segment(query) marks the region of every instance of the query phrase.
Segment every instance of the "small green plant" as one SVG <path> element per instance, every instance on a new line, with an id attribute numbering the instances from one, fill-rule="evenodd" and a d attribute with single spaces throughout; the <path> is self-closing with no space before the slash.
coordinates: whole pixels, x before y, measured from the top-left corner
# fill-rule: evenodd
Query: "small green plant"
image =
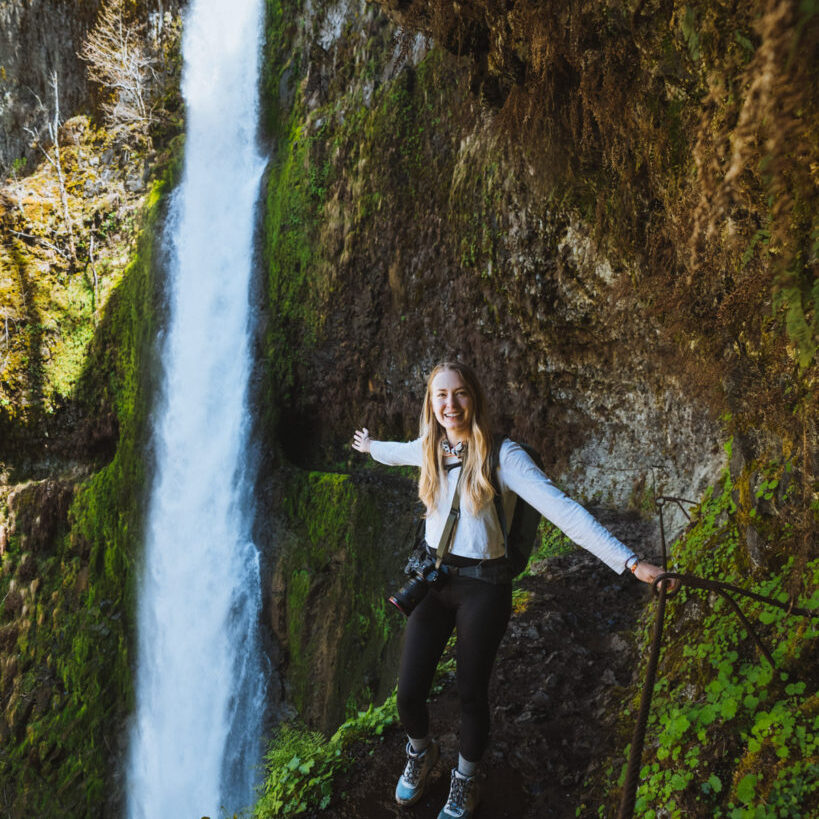
<path id="1" fill-rule="evenodd" d="M 261 795 L 252 815 L 258 819 L 294 815 L 312 808 L 325 809 L 331 801 L 334 777 L 349 764 L 349 756 L 344 753 L 354 741 L 365 738 L 380 737 L 385 729 L 397 720 L 396 694 L 394 693 L 379 707 L 372 706 L 343 723 L 330 739 L 326 739 L 321 733 L 286 724 L 279 727 L 265 758 L 267 777 L 260 790 Z"/>
<path id="2" fill-rule="evenodd" d="M 644 758 L 634 816 L 655 818 L 661 805 L 667 816 L 704 815 L 734 819 L 759 819 L 808 816 L 819 798 L 819 700 L 804 680 L 806 669 L 800 659 L 804 649 L 819 637 L 816 620 L 807 620 L 757 602 L 742 603 L 743 610 L 771 648 L 776 669 L 752 651 L 746 629 L 723 599 L 710 600 L 698 619 L 687 617 L 685 626 L 675 626 L 679 613 L 699 609 L 698 592 L 685 587 L 669 604 L 668 622 L 677 633 L 665 644 L 665 670 L 656 684 L 646 743 L 655 750 Z M 716 492 L 708 491 L 695 513 L 694 524 L 674 550 L 682 571 L 706 577 L 731 577 L 742 560 L 735 487 L 727 472 Z M 753 584 L 754 591 L 786 603 L 788 580 L 795 569 L 794 557 L 786 557 L 778 570 Z M 794 604 L 807 609 L 819 609 L 819 560 L 812 560 L 802 570 L 806 590 Z M 773 462 L 760 468 L 761 480 L 752 493 L 756 500 L 771 500 L 779 489 L 783 465 Z"/>
<path id="3" fill-rule="evenodd" d="M 519 588 L 513 588 L 512 603 L 513 613 L 520 614 L 526 611 L 531 600 L 532 596 L 532 592 Z"/>
<path id="4" fill-rule="evenodd" d="M 527 567 L 518 579 L 537 574 L 537 564 L 550 558 L 569 554 L 576 549 L 574 543 L 558 528 L 543 518 L 538 528 L 539 541 L 532 553 Z"/>

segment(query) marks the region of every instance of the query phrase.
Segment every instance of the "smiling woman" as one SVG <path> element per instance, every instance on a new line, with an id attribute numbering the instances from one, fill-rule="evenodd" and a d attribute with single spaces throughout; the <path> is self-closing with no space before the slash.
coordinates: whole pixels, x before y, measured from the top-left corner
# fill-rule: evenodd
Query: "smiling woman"
<path id="1" fill-rule="evenodd" d="M 505 438 L 494 444 L 485 394 L 473 370 L 459 362 L 444 362 L 435 367 L 428 380 L 421 416 L 419 439 L 406 443 L 371 440 L 368 429 L 355 430 L 352 447 L 385 464 L 420 466 L 419 495 L 427 508 L 424 551 L 407 585 L 397 595 L 408 618 L 399 676 L 397 704 L 401 720 L 409 736 L 406 767 L 396 787 L 395 798 L 400 805 L 411 805 L 421 798 L 428 774 L 439 758 L 438 744 L 430 735 L 426 702 L 437 663 L 454 628 L 457 632 L 457 684 L 461 707 L 460 753 L 457 767 L 452 771 L 450 795 L 438 819 L 471 818 L 479 800 L 475 771 L 489 740 L 490 715 L 488 692 L 492 667 L 511 612 L 512 573 L 506 554 L 504 531 L 495 508 L 492 470 L 494 464 L 505 518 L 512 521 L 517 495 L 527 501 L 571 538 L 621 574 L 627 567 L 642 581 L 651 582 L 661 569 L 641 560 L 594 519 L 587 511 L 555 487 L 521 446 Z"/>
<path id="2" fill-rule="evenodd" d="M 459 362 L 442 362 L 435 367 L 429 377 L 421 416 L 422 468 L 419 486 L 419 497 L 428 509 L 440 506 L 446 516 L 451 498 L 438 504 L 445 457 L 450 456 L 463 462 L 463 475 L 460 480 L 462 496 L 468 508 L 476 511 L 487 504 L 494 496 L 490 470 L 491 433 L 487 404 L 483 390 L 473 371 Z"/>

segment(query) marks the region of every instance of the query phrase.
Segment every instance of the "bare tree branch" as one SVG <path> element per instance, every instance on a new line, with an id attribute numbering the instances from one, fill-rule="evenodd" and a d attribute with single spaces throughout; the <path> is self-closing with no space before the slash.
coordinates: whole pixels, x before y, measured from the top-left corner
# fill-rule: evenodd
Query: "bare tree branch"
<path id="1" fill-rule="evenodd" d="M 32 138 L 33 143 L 39 148 L 45 158 L 53 168 L 57 174 L 63 218 L 67 234 L 69 246 L 69 252 L 68 256 L 60 251 L 53 245 L 41 240 L 76 265 L 77 259 L 73 226 L 69 205 L 61 154 L 61 148 L 59 140 L 59 129 L 62 124 L 60 112 L 59 82 L 56 70 L 51 73 L 51 85 L 54 102 L 52 111 L 46 123 L 46 130 L 50 144 L 50 150 L 43 147 L 42 140 L 39 133 L 31 128 L 24 129 Z M 48 110 L 39 97 L 35 94 L 39 107 L 48 115 Z"/>
<path id="2" fill-rule="evenodd" d="M 102 105 L 110 124 L 115 127 L 138 125 L 146 128 L 152 121 L 153 113 L 150 101 L 157 78 L 156 69 L 158 58 L 149 48 L 145 36 L 146 25 L 125 19 L 123 0 L 111 0 L 101 10 L 96 24 L 88 36 L 79 53 L 80 58 L 89 63 L 89 77 L 111 92 L 113 98 Z"/>
<path id="3" fill-rule="evenodd" d="M 17 237 L 36 241 L 55 252 L 63 258 L 70 262 L 72 261 L 71 255 L 52 243 L 42 237 L 9 228 L 9 232 Z"/>

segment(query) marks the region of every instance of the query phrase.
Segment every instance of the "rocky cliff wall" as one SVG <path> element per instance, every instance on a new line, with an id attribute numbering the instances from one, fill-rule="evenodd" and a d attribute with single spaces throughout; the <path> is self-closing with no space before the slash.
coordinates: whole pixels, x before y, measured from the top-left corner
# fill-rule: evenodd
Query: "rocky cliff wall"
<path id="1" fill-rule="evenodd" d="M 162 291 L 153 235 L 161 215 L 159 183 L 146 205 L 139 251 L 112 291 L 86 350 L 70 396 L 70 412 L 39 428 L 42 438 L 27 431 L 11 450 L 4 448 L 0 504 L 2 671 L 0 675 L 0 732 L 3 738 L 0 766 L 3 812 L 10 816 L 96 816 L 117 813 L 122 795 L 120 768 L 124 753 L 124 721 L 131 704 L 133 614 L 146 482 L 150 464 L 147 422 L 153 385 L 153 345 L 161 311 Z M 83 447 L 84 429 L 103 446 Z"/>
<path id="2" fill-rule="evenodd" d="M 280 25 L 293 37 L 292 46 L 272 57 L 270 85 L 278 144 L 267 204 L 270 287 L 280 372 L 277 389 L 288 396 L 282 412 L 300 428 L 298 458 L 307 464 L 344 457 L 340 444 L 355 423 L 366 423 L 376 436 L 405 438 L 414 434 L 424 374 L 440 358 L 459 355 L 478 365 L 494 403 L 497 427 L 529 441 L 543 453 L 550 473 L 570 490 L 591 501 L 638 508 L 653 487 L 696 498 L 722 467 L 718 411 L 702 399 L 703 379 L 684 366 L 680 346 L 630 282 L 643 276 L 638 260 L 615 253 L 556 184 L 550 187 L 521 144 L 509 138 L 500 115 L 470 92 L 470 62 L 421 40 L 395 40 L 397 30 L 370 6 L 342 3 L 316 7 L 299 19 L 296 7 L 283 6 Z"/>
<path id="3" fill-rule="evenodd" d="M 46 123 L 53 117 L 55 102 L 52 78 L 56 76 L 59 92 L 59 106 L 64 120 L 80 112 L 89 113 L 101 97 L 100 88 L 89 81 L 86 63 L 79 56 L 83 43 L 96 21 L 103 2 L 73 2 L 69 0 L 4 0 L 0 6 L 0 176 L 5 177 L 14 167 L 18 174 L 25 173 L 27 163 L 38 161 L 38 153 L 33 143 L 44 135 Z M 161 26 L 165 14 L 176 17 L 184 2 L 139 1 L 124 7 L 135 19 Z"/>
<path id="4" fill-rule="evenodd" d="M 363 459 L 349 454 L 350 432 L 364 423 L 377 439 L 414 437 L 425 375 L 437 359 L 458 356 L 478 367 L 493 402 L 498 427 L 538 447 L 552 476 L 573 494 L 597 504 L 652 514 L 654 495 L 664 492 L 703 501 L 685 539 L 672 548 L 672 561 L 694 573 L 732 578 L 803 601 L 815 600 L 816 464 L 816 181 L 805 156 L 815 156 L 818 14 L 799 3 L 717 4 L 465 2 L 308 3 L 270 0 L 265 101 L 274 154 L 267 184 L 264 234 L 269 308 L 262 355 L 271 392 L 265 430 L 295 464 L 312 469 L 359 469 Z M 800 790 L 801 759 L 816 750 L 776 728 L 765 743 L 747 742 L 772 709 L 807 732 L 816 699 L 767 685 L 725 611 L 713 614 L 717 638 L 703 631 L 704 604 L 685 594 L 672 607 L 679 644 L 668 657 L 657 725 L 686 726 L 676 750 L 662 750 L 670 731 L 657 727 L 649 754 L 651 782 L 639 809 L 650 816 L 660 800 L 691 811 L 753 810 L 754 799 L 809 806 L 816 796 Z M 783 673 L 794 673 L 816 650 L 815 631 L 782 621 L 768 635 L 780 642 Z M 612 812 L 619 757 L 613 758 L 589 799 L 603 813 Z M 705 728 L 697 708 L 711 697 L 726 709 Z M 703 788 L 700 772 L 719 763 L 728 745 L 734 755 Z M 656 540 L 630 543 L 644 556 L 658 553 Z M 772 754 L 792 760 L 771 771 L 763 763 Z M 672 535 L 687 524 L 678 512 Z M 642 684 L 636 675 L 628 702 Z M 742 689 L 742 708 L 730 704 Z"/>
<path id="5" fill-rule="evenodd" d="M 4 176 L 16 160 L 31 158 L 33 154 L 30 144 L 33 140 L 27 129 L 39 132 L 48 113 L 40 106 L 53 106 L 53 94 L 49 82 L 54 71 L 60 82 L 62 109 L 67 112 L 77 111 L 81 103 L 90 97 L 85 68 L 77 56 L 78 46 L 92 24 L 98 7 L 98 3 L 84 4 L 35 0 L 5 0 L 0 7 L 0 172 Z"/>
<path id="6" fill-rule="evenodd" d="M 307 5 L 270 2 L 269 58 L 266 97 L 275 150 L 268 186 L 266 237 L 271 311 L 267 343 L 275 392 L 281 405 L 283 447 L 298 439 L 293 457 L 302 464 L 352 462 L 343 448 L 355 423 L 366 423 L 378 438 L 415 435 L 424 374 L 440 357 L 463 356 L 482 371 L 501 428 L 539 447 L 551 474 L 585 499 L 639 509 L 655 489 L 696 499 L 725 465 L 720 442 L 734 433 L 743 462 L 799 449 L 810 473 L 816 433 L 812 418 L 817 328 L 811 206 L 817 193 L 809 171 L 773 133 L 765 144 L 778 173 L 767 175 L 754 165 L 754 148 L 768 132 L 772 90 L 757 94 L 764 59 L 774 60 L 781 89 L 800 88 L 812 60 L 776 62 L 794 37 L 813 42 L 817 18 L 784 2 L 737 11 L 642 4 L 635 15 L 605 2 L 585 6 L 473 3 L 385 4 L 398 28 L 372 6 L 345 2 Z M 778 117 L 796 145 L 808 139 L 816 105 L 808 92 L 782 106 Z M 795 181 L 786 192 L 778 174 Z"/>

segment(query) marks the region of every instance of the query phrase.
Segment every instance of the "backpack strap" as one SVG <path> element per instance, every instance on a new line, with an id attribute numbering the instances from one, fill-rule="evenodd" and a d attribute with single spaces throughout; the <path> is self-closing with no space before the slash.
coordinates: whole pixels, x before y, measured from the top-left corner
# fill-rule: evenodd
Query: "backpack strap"
<path id="1" fill-rule="evenodd" d="M 440 570 L 445 556 L 450 548 L 454 529 L 458 521 L 460 514 L 460 493 L 461 481 L 463 474 L 463 468 L 461 468 L 456 484 L 450 509 L 436 552 L 437 559 L 435 566 L 436 570 Z"/>
<path id="2" fill-rule="evenodd" d="M 490 457 L 490 475 L 493 488 L 495 493 L 493 498 L 495 510 L 504 540 L 504 547 L 505 555 L 508 559 L 508 528 L 505 513 L 503 506 L 502 495 L 498 476 L 500 448 L 508 436 L 504 434 L 494 436 Z"/>

